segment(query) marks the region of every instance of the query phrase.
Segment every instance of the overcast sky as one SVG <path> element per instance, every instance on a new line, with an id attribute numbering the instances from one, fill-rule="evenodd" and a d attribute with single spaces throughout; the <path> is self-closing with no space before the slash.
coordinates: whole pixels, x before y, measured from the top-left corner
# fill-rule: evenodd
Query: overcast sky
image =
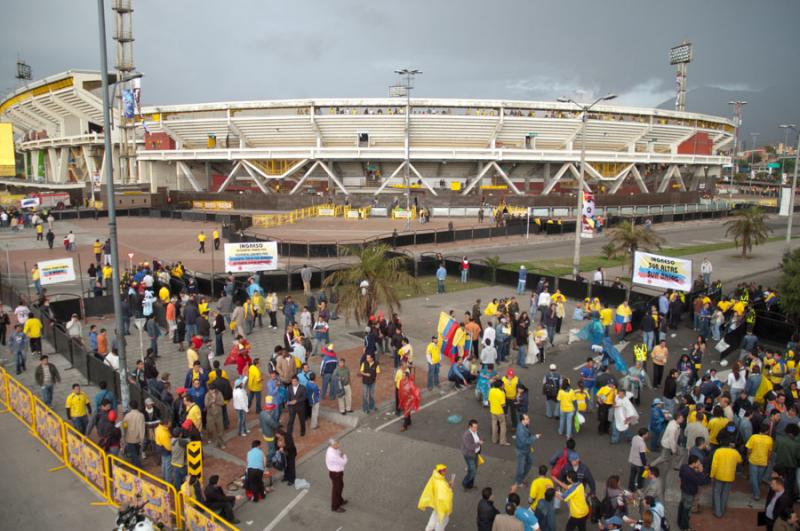
<path id="1" fill-rule="evenodd" d="M 669 48 L 687 39 L 694 43 L 694 61 L 689 67 L 689 87 L 712 86 L 738 90 L 758 90 L 774 85 L 800 86 L 798 58 L 800 2 L 796 0 L 547 0 L 404 0 L 391 2 L 380 0 L 216 0 L 134 0 L 135 66 L 144 73 L 142 101 L 144 105 L 217 101 L 319 97 L 382 97 L 395 79 L 392 70 L 406 65 L 425 72 L 416 82 L 415 96 L 526 99 L 553 99 L 561 94 L 586 99 L 611 91 L 620 94 L 619 103 L 652 107 L 674 95 L 675 75 L 666 55 Z M 0 28 L 0 89 L 4 93 L 16 86 L 14 75 L 17 56 L 29 62 L 36 79 L 71 68 L 98 69 L 96 2 L 85 0 L 4 0 Z M 109 64 L 114 65 L 113 19 L 109 16 Z M 798 101 L 786 103 L 796 116 Z"/>

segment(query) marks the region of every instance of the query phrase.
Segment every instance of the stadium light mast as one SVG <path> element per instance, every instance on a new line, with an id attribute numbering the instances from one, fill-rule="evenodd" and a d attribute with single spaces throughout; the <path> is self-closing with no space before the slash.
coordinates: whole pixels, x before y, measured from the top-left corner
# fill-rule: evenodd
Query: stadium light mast
<path id="1" fill-rule="evenodd" d="M 692 61 L 693 55 L 692 48 L 692 44 L 684 40 L 680 45 L 673 47 L 669 50 L 669 54 L 670 64 L 677 66 L 676 80 L 677 92 L 675 104 L 675 110 L 681 112 L 685 111 L 686 84 L 688 69 L 688 64 Z"/>
<path id="2" fill-rule="evenodd" d="M 800 163 L 800 131 L 795 124 L 784 124 L 779 126 L 784 129 L 788 133 L 789 129 L 797 134 L 797 140 L 795 150 L 795 161 L 789 203 L 789 212 L 787 224 L 786 243 L 786 252 L 791 252 L 791 235 L 793 223 L 795 195 L 797 183 L 798 169 L 798 163 Z M 784 152 L 786 149 L 786 145 L 784 145 Z"/>
<path id="3" fill-rule="evenodd" d="M 404 89 L 397 94 L 403 93 L 406 97 L 405 126 L 405 151 L 404 174 L 404 183 L 406 191 L 406 230 L 411 231 L 410 198 L 410 149 L 410 94 L 413 87 L 412 83 L 414 76 L 422 74 L 421 70 L 404 68 L 402 69 L 397 69 L 393 72 L 403 77 L 400 87 Z"/>
<path id="4" fill-rule="evenodd" d="M 754 160 L 756 145 L 757 138 L 761 134 L 758 132 L 751 132 L 750 134 L 752 142 L 751 148 L 750 167 L 750 186 L 752 186 L 752 183 L 755 172 L 754 167 Z"/>
<path id="5" fill-rule="evenodd" d="M 583 207 L 583 191 L 585 179 L 585 133 L 588 116 L 588 112 L 599 102 L 612 100 L 616 98 L 616 94 L 611 93 L 597 99 L 589 105 L 577 103 L 572 98 L 560 97 L 556 100 L 562 103 L 572 103 L 581 110 L 581 126 L 580 130 L 581 140 L 580 167 L 577 192 L 577 209 L 574 250 L 573 263 L 573 277 L 577 279 L 579 273 L 581 240 L 581 219 Z"/>
<path id="6" fill-rule="evenodd" d="M 749 102 L 738 100 L 728 102 L 729 105 L 734 105 L 735 118 L 734 145 L 732 161 L 732 168 L 731 181 L 733 184 L 733 178 L 738 172 L 737 160 L 736 160 L 738 148 L 738 139 L 742 121 L 742 113 L 743 107 Z"/>
<path id="7" fill-rule="evenodd" d="M 119 364 L 120 392 L 123 411 L 127 410 L 130 396 L 128 384 L 127 371 L 126 346 L 123 326 L 120 290 L 120 272 L 119 265 L 114 183 L 113 176 L 113 158 L 111 136 L 111 116 L 109 86 L 109 76 L 107 62 L 107 53 L 104 0 L 97 0 L 98 14 L 99 43 L 100 53 L 100 71 L 102 86 L 104 149 L 103 157 L 107 191 L 107 198 L 109 237 L 111 246 L 112 288 L 112 296 L 115 315 L 116 336 L 118 348 Z"/>

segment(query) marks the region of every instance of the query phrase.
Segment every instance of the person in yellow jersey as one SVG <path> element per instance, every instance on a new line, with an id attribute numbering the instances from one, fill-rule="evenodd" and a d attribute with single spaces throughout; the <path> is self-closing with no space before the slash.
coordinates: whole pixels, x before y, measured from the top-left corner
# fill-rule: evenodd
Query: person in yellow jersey
<path id="1" fill-rule="evenodd" d="M 517 412 L 515 404 L 515 400 L 517 396 L 517 391 L 519 380 L 518 376 L 515 375 L 513 368 L 509 368 L 506 373 L 502 378 L 503 389 L 505 393 L 508 412 L 511 424 L 511 430 L 514 431 L 517 425 Z"/>
<path id="2" fill-rule="evenodd" d="M 606 384 L 599 389 L 595 397 L 598 404 L 598 432 L 602 434 L 608 434 L 611 426 L 610 416 L 617 394 L 616 385 L 613 380 L 609 380 Z"/>
<path id="3" fill-rule="evenodd" d="M 442 464 L 437 464 L 419 499 L 417 507 L 422 511 L 431 508 L 432 512 L 425 528 L 426 531 L 444 531 L 449 521 L 453 508 L 453 492 L 452 488 L 454 477 L 446 478 L 447 472 L 447 467 Z"/>
<path id="4" fill-rule="evenodd" d="M 742 458 L 740 454 L 735 448 L 732 441 L 728 447 L 721 447 L 716 450 L 713 455 L 710 474 L 712 481 L 712 506 L 714 515 L 718 518 L 722 518 L 724 516 L 730 491 L 733 483 L 736 477 L 736 467 L 742 462 Z"/>
<path id="5" fill-rule="evenodd" d="M 262 402 L 261 397 L 262 399 L 263 376 L 260 367 L 260 358 L 254 358 L 248 370 L 247 377 L 248 403 L 248 411 L 254 398 L 255 398 L 256 413 Z"/>
<path id="6" fill-rule="evenodd" d="M 491 418 L 492 443 L 504 446 L 510 446 L 506 438 L 506 426 L 505 407 L 507 402 L 505 393 L 502 382 L 498 380 L 493 383 L 489 391 L 488 396 L 489 407 Z"/>
<path id="7" fill-rule="evenodd" d="M 107 264 L 102 267 L 102 274 L 106 291 L 110 294 L 110 291 L 112 282 L 113 268 Z"/>
<path id="8" fill-rule="evenodd" d="M 749 477 L 752 493 L 752 499 L 758 501 L 760 498 L 760 486 L 768 467 L 773 447 L 773 439 L 768 435 L 769 425 L 762 424 L 760 432 L 750 436 L 745 445 L 748 453 L 749 473 Z"/>
<path id="9" fill-rule="evenodd" d="M 205 253 L 205 246 L 206 236 L 204 232 L 205 231 L 200 231 L 197 237 L 197 240 L 199 244 L 199 247 L 198 252 L 203 253 Z"/>
<path id="10" fill-rule="evenodd" d="M 438 336 L 432 336 L 431 340 L 426 349 L 426 358 L 428 365 L 427 387 L 430 392 L 434 386 L 439 387 L 439 376 L 441 361 L 441 352 L 438 343 Z"/>
<path id="11" fill-rule="evenodd" d="M 202 412 L 200 406 L 194 402 L 193 398 L 187 394 L 183 398 L 184 404 L 184 408 L 186 412 L 185 418 L 192 423 L 199 433 L 202 429 Z"/>
<path id="12" fill-rule="evenodd" d="M 545 496 L 546 491 L 551 488 L 554 488 L 554 484 L 552 480 L 548 475 L 548 469 L 546 465 L 540 465 L 538 471 L 538 477 L 532 480 L 529 495 L 530 508 L 535 511 L 538 504 Z"/>
<path id="13" fill-rule="evenodd" d="M 603 328 L 605 337 L 609 337 L 613 323 L 614 317 L 614 310 L 606 305 L 605 304 L 599 313 L 600 319 L 600 323 Z"/>
<path id="14" fill-rule="evenodd" d="M 212 233 L 213 244 L 215 250 L 219 250 L 220 246 L 220 234 L 218 230 L 219 229 L 214 229 Z"/>
<path id="15" fill-rule="evenodd" d="M 92 246 L 95 258 L 95 262 L 99 265 L 102 263 L 103 243 L 98 239 L 96 239 Z"/>
<path id="16" fill-rule="evenodd" d="M 561 388 L 558 392 L 556 399 L 558 401 L 560 411 L 558 435 L 565 435 L 568 440 L 573 436 L 573 418 L 577 409 L 574 393 L 570 384 L 569 379 L 564 378 L 561 384 Z"/>
<path id="17" fill-rule="evenodd" d="M 41 282 L 41 275 L 39 270 L 38 265 L 34 265 L 30 272 L 30 276 L 34 286 L 37 295 L 41 295 L 42 291 Z"/>
<path id="18" fill-rule="evenodd" d="M 155 428 L 154 435 L 154 441 L 161 458 L 161 465 L 162 477 L 164 481 L 170 483 L 172 474 L 171 459 L 172 452 L 170 426 L 170 420 L 165 417 L 160 420 L 159 425 Z"/>
<path id="19" fill-rule="evenodd" d="M 32 312 L 25 322 L 23 328 L 23 332 L 28 338 L 32 356 L 41 356 L 42 350 L 42 333 L 43 325 L 40 319 L 34 314 Z"/>
<path id="20" fill-rule="evenodd" d="M 719 433 L 727 426 L 730 421 L 724 416 L 724 413 L 721 407 L 717 405 L 712 409 L 712 418 L 708 421 L 709 443 L 714 447 L 719 446 L 718 437 Z"/>
<path id="21" fill-rule="evenodd" d="M 491 317 L 495 317 L 498 312 L 498 299 L 494 298 L 491 302 L 488 303 L 483 312 L 485 316 Z"/>
<path id="22" fill-rule="evenodd" d="M 67 419 L 71 421 L 75 429 L 81 434 L 85 434 L 88 426 L 88 419 L 91 412 L 91 403 L 87 395 L 81 389 L 80 384 L 75 383 L 72 387 L 72 391 L 67 398 L 65 404 Z"/>
<path id="23" fill-rule="evenodd" d="M 587 521 L 589 514 L 589 507 L 586 500 L 586 495 L 583 484 L 579 481 L 575 470 L 570 470 L 566 476 L 566 482 L 562 482 L 556 478 L 552 478 L 555 482 L 562 490 L 557 493 L 558 498 L 567 503 L 569 508 L 569 518 L 565 529 L 570 530 L 585 530 Z"/>
<path id="24" fill-rule="evenodd" d="M 402 360 L 400 366 L 396 369 L 394 377 L 394 386 L 395 408 L 395 414 L 398 415 L 400 414 L 402 410 L 400 405 L 399 394 L 400 384 L 405 374 L 408 369 L 408 363 L 404 360 Z"/>

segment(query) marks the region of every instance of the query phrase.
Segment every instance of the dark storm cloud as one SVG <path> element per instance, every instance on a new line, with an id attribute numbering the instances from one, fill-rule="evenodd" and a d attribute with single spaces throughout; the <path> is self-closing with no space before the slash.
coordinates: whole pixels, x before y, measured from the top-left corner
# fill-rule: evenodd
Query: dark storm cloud
<path id="1" fill-rule="evenodd" d="M 271 0 L 231 0 L 224 2 L 205 0 L 134 0 L 135 64 L 144 73 L 143 98 L 146 104 L 229 100 L 310 97 L 383 96 L 394 79 L 392 70 L 403 65 L 423 69 L 415 94 L 420 96 L 528 99 L 551 99 L 563 94 L 584 99 L 615 91 L 623 104 L 653 106 L 674 94 L 674 69 L 668 64 L 667 49 L 687 38 L 694 43 L 695 59 L 689 68 L 689 87 L 719 87 L 732 97 L 739 91 L 758 90 L 778 85 L 800 86 L 800 69 L 794 67 L 800 38 L 793 26 L 800 13 L 800 2 L 793 0 L 752 1 L 748 0 L 550 0 L 407 0 L 399 3 L 380 0 L 296 0 L 288 3 Z M 14 88 L 13 72 L 17 53 L 31 63 L 36 78 L 71 68 L 98 68 L 95 2 L 66 2 L 58 0 L 6 0 L 0 28 L 0 89 Z M 790 101 L 772 102 L 786 107 L 798 120 L 797 105 Z M 114 48 L 110 40 L 109 56 L 113 62 Z M 109 37 L 113 29 L 113 18 L 109 20 Z"/>

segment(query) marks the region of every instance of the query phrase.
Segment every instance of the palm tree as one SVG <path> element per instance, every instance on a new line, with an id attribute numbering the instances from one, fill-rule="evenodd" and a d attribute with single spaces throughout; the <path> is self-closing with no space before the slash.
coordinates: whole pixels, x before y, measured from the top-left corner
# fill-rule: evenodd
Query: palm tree
<path id="1" fill-rule="evenodd" d="M 753 245 L 758 245 L 767 241 L 769 233 L 773 230 L 766 226 L 766 215 L 759 206 L 753 206 L 746 209 L 743 209 L 736 212 L 733 219 L 725 222 L 726 232 L 726 236 L 733 236 L 735 245 L 742 248 L 742 256 L 746 257 L 748 252 L 751 252 Z"/>
<path id="2" fill-rule="evenodd" d="M 625 220 L 616 225 L 611 231 L 610 235 L 611 239 L 610 242 L 614 248 L 613 255 L 623 257 L 623 268 L 630 264 L 635 252 L 640 249 L 648 250 L 659 249 L 664 242 L 664 238 L 653 231 L 640 225 L 636 225 L 632 220 Z"/>
<path id="3" fill-rule="evenodd" d="M 498 268 L 502 265 L 502 261 L 498 255 L 493 255 L 495 256 L 490 256 L 483 259 L 484 263 L 489 270 L 490 279 L 492 283 L 496 282 L 496 273 Z"/>
<path id="4" fill-rule="evenodd" d="M 420 292 L 417 280 L 405 270 L 405 264 L 408 258 L 404 256 L 389 256 L 390 247 L 382 243 L 361 249 L 346 251 L 357 258 L 357 262 L 347 268 L 332 273 L 325 278 L 323 285 L 327 287 L 338 286 L 339 292 L 339 307 L 346 318 L 353 316 L 358 324 L 367 320 L 380 305 L 386 305 L 391 313 L 401 308 L 399 288 L 409 288 L 413 294 Z M 361 287 L 365 280 L 367 285 Z"/>

